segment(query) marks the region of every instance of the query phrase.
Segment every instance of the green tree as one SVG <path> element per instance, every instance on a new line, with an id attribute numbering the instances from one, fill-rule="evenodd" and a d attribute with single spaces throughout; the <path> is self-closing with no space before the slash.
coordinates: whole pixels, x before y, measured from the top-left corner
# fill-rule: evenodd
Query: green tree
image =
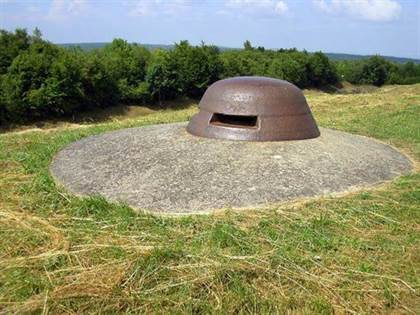
<path id="1" fill-rule="evenodd" d="M 311 86 L 320 87 L 325 86 L 330 84 L 334 84 L 338 82 L 338 76 L 333 64 L 329 60 L 327 56 L 321 52 L 317 52 L 309 56 L 309 63 L 310 69 L 308 81 Z"/>
<path id="2" fill-rule="evenodd" d="M 84 101 L 82 105 L 82 109 L 103 108 L 108 106 L 112 106 L 118 103 L 120 96 L 120 94 L 117 81 L 107 69 L 104 64 L 103 59 L 99 57 L 97 53 L 84 54 L 82 73 L 82 86 L 84 93 Z"/>
<path id="3" fill-rule="evenodd" d="M 174 49 L 170 51 L 160 51 L 156 52 L 151 65 L 149 68 L 147 78 L 152 94 L 160 100 L 181 95 L 186 95 L 194 97 L 201 95 L 209 85 L 220 78 L 223 65 L 220 59 L 218 47 L 204 45 L 198 46 L 192 46 L 186 41 L 182 41 L 175 45 Z"/>
<path id="4" fill-rule="evenodd" d="M 132 102 L 140 102 L 148 98 L 148 90 L 145 86 L 146 74 L 147 70 L 146 67 L 150 60 L 151 54 L 147 49 L 136 44 L 130 44 L 126 41 L 121 39 L 114 39 L 112 43 L 106 46 L 100 53 L 103 62 L 108 72 L 117 82 L 121 101 L 125 103 Z"/>
<path id="5" fill-rule="evenodd" d="M 250 41 L 248 40 L 246 40 L 243 44 L 244 50 L 249 51 L 249 50 L 253 50 L 254 49 Z"/>
<path id="6" fill-rule="evenodd" d="M 361 84 L 372 84 L 378 86 L 382 85 L 387 81 L 389 73 L 389 64 L 383 57 L 377 56 L 371 56 L 367 61 L 362 67 L 361 80 Z"/>
<path id="7" fill-rule="evenodd" d="M 83 92 L 81 84 L 81 64 L 79 55 L 58 48 L 50 43 L 38 41 L 33 43 L 28 50 L 16 57 L 10 67 L 8 73 L 4 76 L 3 87 L 4 90 L 2 99 L 6 110 L 15 120 L 21 117 L 31 118 L 65 114 L 71 112 L 77 108 L 83 100 Z"/>
<path id="8" fill-rule="evenodd" d="M 222 53 L 221 57 L 223 64 L 223 77 L 245 76 L 253 74 L 251 70 L 251 61 L 248 55 L 241 51 L 230 51 Z"/>
<path id="9" fill-rule="evenodd" d="M 6 73 L 8 68 L 16 57 L 22 52 L 27 50 L 29 47 L 31 42 L 31 38 L 25 29 L 16 29 L 15 32 L 9 32 L 5 30 L 0 30 L 0 75 Z"/>
<path id="10" fill-rule="evenodd" d="M 343 61 L 338 63 L 338 70 L 339 74 L 343 79 L 348 81 L 354 84 L 372 84 L 378 86 L 383 85 L 389 78 L 390 72 L 393 66 L 390 62 L 386 61 L 383 57 L 377 56 L 373 56 L 367 59 L 352 61 Z"/>
<path id="11" fill-rule="evenodd" d="M 162 100 L 175 97 L 181 94 L 182 89 L 179 81 L 178 80 L 178 76 L 169 52 L 162 50 L 157 50 L 154 54 L 151 64 L 148 68 L 147 76 L 146 79 L 153 98 L 158 100 L 160 104 Z"/>
<path id="12" fill-rule="evenodd" d="M 0 101 L 2 108 L 2 116 L 14 121 L 70 114 L 78 110 L 99 106 L 114 105 L 118 99 L 118 92 L 115 81 L 96 53 L 86 53 L 79 49 L 64 49 L 43 40 L 38 33 L 31 41 L 28 49 L 20 53 L 13 61 L 6 74 L 2 76 L 1 84 L 2 90 Z"/>
<path id="13" fill-rule="evenodd" d="M 268 70 L 268 75 L 281 79 L 286 80 L 296 85 L 301 88 L 308 87 L 310 84 L 308 77 L 310 69 L 309 66 L 308 57 L 306 54 L 298 52 L 279 52 L 273 60 Z"/>
<path id="14" fill-rule="evenodd" d="M 4 77 L 3 86 L 3 99 L 6 110 L 15 117 L 28 117 L 41 116 L 41 112 L 46 112 L 46 108 L 51 105 L 51 100 L 54 92 L 49 90 L 52 88 L 47 86 L 46 80 L 51 72 L 51 65 L 59 53 L 59 49 L 48 43 L 38 43 L 31 45 L 30 49 L 18 55 L 13 61 L 9 68 L 7 73 Z M 51 91 L 50 95 L 45 95 Z M 51 81 L 49 85 L 53 84 Z"/>
<path id="15" fill-rule="evenodd" d="M 392 64 L 389 68 L 389 77 L 387 83 L 392 84 L 409 84 L 420 83 L 420 64 L 416 64 L 413 62 L 408 62 L 404 64 Z"/>
<path id="16" fill-rule="evenodd" d="M 177 72 L 178 79 L 181 84 L 181 93 L 194 97 L 202 95 L 207 87 L 216 80 L 218 80 L 222 71 L 222 63 L 219 57 L 219 51 L 217 47 L 213 46 L 208 46 L 204 44 L 200 46 L 192 46 L 186 41 L 181 41 L 180 43 L 175 45 L 175 49 L 170 54 L 175 68 Z"/>

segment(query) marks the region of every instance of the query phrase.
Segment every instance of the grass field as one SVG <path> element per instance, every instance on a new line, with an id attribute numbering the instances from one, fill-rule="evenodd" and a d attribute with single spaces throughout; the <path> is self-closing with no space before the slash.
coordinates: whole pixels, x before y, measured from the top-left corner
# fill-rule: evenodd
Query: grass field
<path id="1" fill-rule="evenodd" d="M 338 197 L 326 196 L 322 198 L 278 205 L 270 210 L 253 209 L 243 212 L 228 210 L 208 216 L 164 217 L 135 213 L 125 205 L 108 203 L 101 198 L 79 199 L 56 188 L 48 171 L 52 156 L 67 144 L 86 136 L 113 129 L 186 120 L 196 111 L 196 106 L 184 106 L 180 109 L 148 111 L 146 116 L 122 116 L 95 124 L 59 124 L 53 128 L 8 132 L 0 135 L 0 313 L 145 313 L 294 313 L 298 314 L 371 313 L 420 314 L 420 176 L 418 164 L 420 160 L 420 85 L 406 86 L 388 86 L 366 94 L 338 95 L 307 90 L 306 95 L 317 120 L 321 126 L 374 137 L 395 146 L 413 159 L 416 172 L 375 188 Z"/>

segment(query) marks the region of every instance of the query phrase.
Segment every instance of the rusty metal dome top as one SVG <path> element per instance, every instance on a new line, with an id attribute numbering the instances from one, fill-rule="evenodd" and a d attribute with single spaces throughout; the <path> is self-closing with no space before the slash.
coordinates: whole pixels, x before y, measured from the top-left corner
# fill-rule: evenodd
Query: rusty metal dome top
<path id="1" fill-rule="evenodd" d="M 199 104 L 200 112 L 193 116 L 187 127 L 187 131 L 193 135 L 210 138 L 219 138 L 235 140 L 264 141 L 298 140 L 318 137 L 320 133 L 311 111 L 301 90 L 294 85 L 286 81 L 264 77 L 236 77 L 218 81 L 211 85 L 206 91 Z"/>

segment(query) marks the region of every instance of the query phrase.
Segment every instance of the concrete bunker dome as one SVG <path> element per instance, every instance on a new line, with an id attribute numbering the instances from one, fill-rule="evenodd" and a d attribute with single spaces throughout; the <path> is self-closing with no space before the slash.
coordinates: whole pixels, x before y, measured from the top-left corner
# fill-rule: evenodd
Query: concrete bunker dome
<path id="1" fill-rule="evenodd" d="M 200 137 L 255 141 L 273 141 L 309 139 L 318 137 L 320 133 L 311 111 L 301 90 L 287 81 L 264 77 L 236 77 L 218 81 L 211 85 L 206 91 L 199 104 L 200 112 L 193 116 L 187 127 L 187 132 Z"/>
<path id="2" fill-rule="evenodd" d="M 113 202 L 123 202 L 141 211 L 176 214 L 208 213 L 218 209 L 253 207 L 307 197 L 311 197 L 373 185 L 411 171 L 413 165 L 408 158 L 390 146 L 365 137 L 323 128 L 320 133 L 303 94 L 297 87 L 285 81 L 259 77 L 237 77 L 216 82 L 208 88 L 200 103 L 200 112 L 193 117 L 189 123 L 160 124 L 112 131 L 87 137 L 71 144 L 56 154 L 50 168 L 56 183 L 62 185 L 70 192 L 84 196 L 100 195 Z M 250 141 L 223 141 L 223 139 L 244 140 Z M 280 141 L 308 139 L 304 141 Z"/>

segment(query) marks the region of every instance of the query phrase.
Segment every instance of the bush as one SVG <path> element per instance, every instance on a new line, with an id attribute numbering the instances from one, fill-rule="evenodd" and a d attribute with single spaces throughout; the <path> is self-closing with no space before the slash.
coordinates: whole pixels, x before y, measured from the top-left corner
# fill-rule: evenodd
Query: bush
<path id="1" fill-rule="evenodd" d="M 118 88 L 117 80 L 107 70 L 101 58 L 96 53 L 84 55 L 82 74 L 82 85 L 84 93 L 84 101 L 82 105 L 82 109 L 102 108 L 114 105 L 118 103 L 120 96 L 120 92 Z"/>
<path id="2" fill-rule="evenodd" d="M 40 117 L 47 115 L 48 109 L 52 109 L 57 104 L 57 100 L 63 95 L 57 89 L 58 82 L 51 75 L 53 64 L 60 52 L 57 47 L 45 42 L 37 42 L 31 45 L 30 49 L 22 53 L 15 58 L 9 68 L 7 73 L 3 78 L 3 84 L 2 99 L 6 110 L 14 120 L 19 118 Z"/>
<path id="3" fill-rule="evenodd" d="M 115 104 L 118 100 L 119 93 L 116 83 L 111 74 L 107 71 L 105 66 L 97 55 L 88 55 L 80 50 L 68 50 L 60 48 L 50 43 L 41 40 L 37 40 L 30 44 L 29 49 L 19 54 L 8 68 L 7 73 L 1 77 L 1 110 L 3 119 L 7 118 L 12 121 L 22 121 L 55 116 L 69 115 L 79 110 L 95 107 L 102 107 Z"/>
<path id="4" fill-rule="evenodd" d="M 137 44 L 130 44 L 121 39 L 114 39 L 112 43 L 108 45 L 101 51 L 99 55 L 105 67 L 106 71 L 117 83 L 119 91 L 119 95 L 120 101 L 124 103 L 141 102 L 150 99 L 150 95 L 144 89 L 147 69 L 146 68 L 151 58 L 151 54 L 146 48 L 138 46 Z"/>
<path id="5" fill-rule="evenodd" d="M 170 51 L 157 51 L 153 57 L 151 64 L 148 70 L 147 79 L 152 96 L 156 98 L 160 101 L 164 99 L 185 95 L 195 97 L 202 95 L 209 85 L 220 78 L 223 66 L 219 56 L 219 50 L 215 47 L 202 44 L 201 46 L 192 46 L 186 41 L 182 41 L 178 44 L 176 44 L 174 49 Z"/>
<path id="6" fill-rule="evenodd" d="M 372 84 L 376 86 L 381 86 L 387 81 L 389 73 L 389 63 L 383 58 L 379 56 L 374 56 L 369 58 L 362 68 L 361 75 L 361 84 Z"/>
<path id="7" fill-rule="evenodd" d="M 309 85 L 311 86 L 320 87 L 328 85 L 335 84 L 338 82 L 338 77 L 337 72 L 333 64 L 329 61 L 328 57 L 321 52 L 316 52 L 310 56 L 309 61 L 310 71 L 309 78 Z"/>
<path id="8" fill-rule="evenodd" d="M 173 98 L 181 94 L 182 90 L 181 82 L 179 81 L 175 66 L 168 51 L 159 50 L 154 53 L 151 64 L 148 70 L 146 80 L 149 86 L 152 98 L 158 100 L 160 104 L 161 101 L 166 99 Z"/>
<path id="9" fill-rule="evenodd" d="M 283 55 L 273 60 L 270 65 L 268 71 L 267 75 L 276 78 L 282 79 L 290 82 L 302 88 L 308 86 L 307 69 L 307 65 L 302 58 L 298 59 L 291 56 L 287 54 L 281 54 Z"/>
<path id="10" fill-rule="evenodd" d="M 255 55 L 251 54 L 247 51 L 242 52 L 240 51 L 230 51 L 222 54 L 221 58 L 223 63 L 223 77 L 246 76 L 253 74 L 251 68 L 251 63 L 255 59 Z M 250 58 L 252 55 L 254 58 Z"/>
<path id="11" fill-rule="evenodd" d="M 341 61 L 336 63 L 337 72 L 341 80 L 346 80 L 354 84 L 372 84 L 378 86 L 388 83 L 389 84 L 409 84 L 420 83 L 420 64 L 415 64 L 412 62 L 408 62 L 404 64 L 397 64 L 386 61 L 385 59 L 379 56 L 374 56 L 367 59 L 354 61 Z"/>
<path id="12" fill-rule="evenodd" d="M 176 44 L 174 49 L 169 52 L 169 68 L 173 71 L 171 75 L 176 77 L 178 82 L 178 89 L 179 93 L 194 97 L 202 95 L 207 87 L 212 83 L 220 78 L 220 74 L 222 69 L 222 64 L 219 57 L 219 50 L 213 46 L 207 46 L 203 44 L 200 46 L 192 46 L 186 41 L 182 41 L 178 44 Z"/>
<path id="13" fill-rule="evenodd" d="M 224 70 L 223 75 L 227 77 L 250 75 L 268 76 L 289 81 L 302 88 L 313 86 L 321 86 L 327 84 L 335 84 L 338 80 L 335 68 L 329 61 L 325 55 L 319 52 L 312 55 L 305 52 L 300 52 L 295 49 L 274 51 L 260 48 L 255 49 L 251 47 L 243 51 L 236 50 L 226 52 L 222 54 L 223 66 Z"/>
<path id="14" fill-rule="evenodd" d="M 30 44 L 32 40 L 25 29 L 16 29 L 15 33 L 2 30 L 0 30 L 0 75 L 6 73 L 8 68 L 16 57 L 22 52 L 28 49 Z"/>
<path id="15" fill-rule="evenodd" d="M 268 76 L 290 81 L 301 88 L 318 87 L 337 83 L 338 80 L 347 80 L 354 84 L 373 84 L 379 86 L 385 83 L 407 84 L 420 82 L 420 66 L 410 62 L 403 65 L 393 64 L 378 56 L 358 61 L 343 61 L 332 63 L 321 51 L 312 54 L 292 49 L 269 50 L 262 47 L 254 48 L 249 41 L 244 43 L 245 50 L 231 50 L 221 53 L 217 47 L 208 45 L 192 46 L 186 41 L 181 41 L 171 50 L 157 50 L 152 52 L 136 44 L 131 44 L 121 39 L 116 39 L 103 49 L 87 52 L 80 49 L 64 49 L 43 40 L 37 28 L 32 36 L 26 30 L 18 29 L 14 32 L 0 31 L 0 121 L 19 121 L 71 114 L 77 111 L 114 105 L 118 103 L 138 103 L 158 101 L 184 96 L 197 97 L 201 96 L 209 85 L 222 78 L 238 76 Z"/>
<path id="16" fill-rule="evenodd" d="M 387 83 L 392 84 L 411 84 L 420 83 L 420 64 L 415 64 L 412 62 L 408 62 L 402 65 L 397 65 L 395 64 L 391 66 L 390 71 L 389 78 Z"/>

